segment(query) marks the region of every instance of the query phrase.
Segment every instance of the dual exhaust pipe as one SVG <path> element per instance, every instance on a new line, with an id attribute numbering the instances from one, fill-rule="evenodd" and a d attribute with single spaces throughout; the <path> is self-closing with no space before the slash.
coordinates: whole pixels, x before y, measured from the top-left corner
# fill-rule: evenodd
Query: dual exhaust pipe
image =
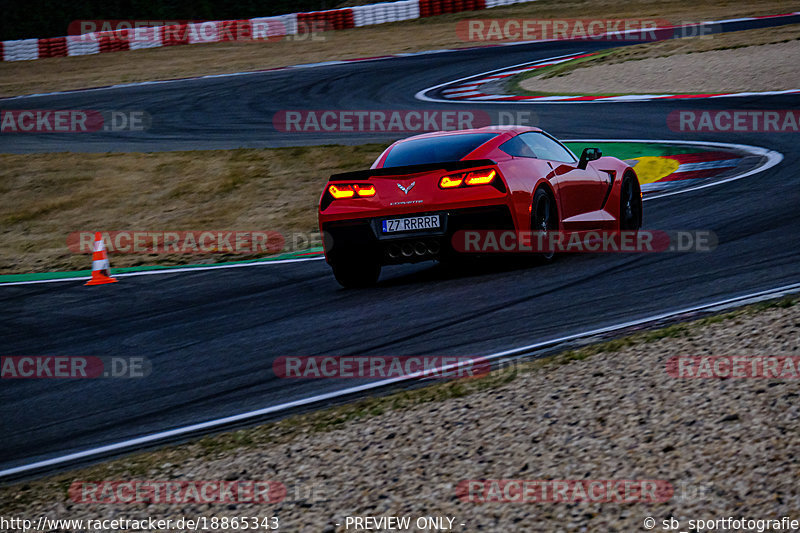
<path id="1" fill-rule="evenodd" d="M 417 257 L 432 256 L 438 255 L 440 251 L 440 245 L 438 241 L 433 240 L 427 241 L 420 240 L 412 242 L 406 242 L 402 244 L 391 244 L 388 246 L 387 253 L 390 258 L 393 259 Z"/>

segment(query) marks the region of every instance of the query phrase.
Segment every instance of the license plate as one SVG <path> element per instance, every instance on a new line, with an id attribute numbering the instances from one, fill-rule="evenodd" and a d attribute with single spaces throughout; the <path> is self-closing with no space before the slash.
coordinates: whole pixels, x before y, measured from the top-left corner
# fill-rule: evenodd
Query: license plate
<path id="1" fill-rule="evenodd" d="M 440 219 L 439 215 L 430 215 L 395 219 L 386 219 L 382 221 L 382 233 L 388 233 L 414 231 L 440 228 Z"/>

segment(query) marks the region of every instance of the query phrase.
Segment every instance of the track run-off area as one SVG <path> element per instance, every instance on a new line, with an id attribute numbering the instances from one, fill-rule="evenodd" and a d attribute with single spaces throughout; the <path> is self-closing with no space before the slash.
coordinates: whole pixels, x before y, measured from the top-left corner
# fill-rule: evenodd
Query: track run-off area
<path id="1" fill-rule="evenodd" d="M 392 141 L 403 135 L 389 132 L 283 132 L 272 123 L 276 114 L 295 109 L 374 110 L 476 109 L 488 112 L 534 110 L 535 124 L 560 138 L 579 142 L 672 144 L 740 154 L 744 165 L 714 179 L 654 191 L 645 198 L 645 229 L 714 231 L 720 243 L 712 253 L 568 254 L 547 265 L 495 262 L 455 270 L 428 263 L 385 269 L 377 288 L 351 291 L 340 289 L 326 264 L 317 258 L 266 263 L 238 268 L 190 269 L 120 277 L 119 284 L 85 288 L 79 278 L 57 282 L 0 285 L 2 355 L 147 357 L 153 369 L 145 379 L 4 380 L 0 393 L 0 477 L 20 476 L 225 427 L 275 417 L 289 409 L 309 408 L 373 392 L 378 384 L 351 380 L 286 380 L 274 376 L 272 361 L 281 356 L 415 355 L 516 357 L 559 342 L 614 331 L 709 307 L 713 308 L 796 290 L 800 275 L 800 171 L 796 134 L 758 131 L 675 132 L 667 121 L 673 111 L 796 109 L 800 98 L 793 94 L 621 102 L 537 104 L 423 101 L 415 97 L 420 91 L 501 68 L 620 45 L 616 43 L 550 42 L 470 49 L 383 59 L 132 85 L 1 100 L 2 109 L 105 109 L 146 111 L 154 120 L 147 132 L 2 135 L 0 151 L 16 153 L 63 151 L 91 152 L 214 149 Z M 749 21 L 727 29 L 744 29 L 766 24 Z M 653 162 L 631 153 L 642 166 Z M 675 159 L 675 169 L 690 162 Z"/>

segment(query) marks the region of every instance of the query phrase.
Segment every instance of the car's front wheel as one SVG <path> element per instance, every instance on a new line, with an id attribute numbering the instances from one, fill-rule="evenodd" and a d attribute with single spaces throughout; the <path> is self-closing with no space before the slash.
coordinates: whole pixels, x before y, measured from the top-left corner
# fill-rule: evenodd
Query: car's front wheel
<path id="1" fill-rule="evenodd" d="M 377 261 L 370 259 L 363 258 L 360 260 L 338 260 L 332 267 L 335 279 L 345 288 L 365 288 L 375 285 L 380 275 L 381 269 L 381 265 Z"/>

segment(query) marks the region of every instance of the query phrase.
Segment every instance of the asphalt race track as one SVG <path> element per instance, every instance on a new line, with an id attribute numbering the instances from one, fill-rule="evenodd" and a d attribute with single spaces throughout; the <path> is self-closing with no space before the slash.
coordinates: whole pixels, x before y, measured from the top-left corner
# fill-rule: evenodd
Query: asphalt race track
<path id="1" fill-rule="evenodd" d="M 388 142 L 397 135 L 281 134 L 272 127 L 272 115 L 285 109 L 520 109 L 535 111 L 540 126 L 562 138 L 705 140 L 761 146 L 783 153 L 783 161 L 768 171 L 722 185 L 645 202 L 646 229 L 699 229 L 716 231 L 720 243 L 714 253 L 562 256 L 550 265 L 489 264 L 454 272 L 429 263 L 385 269 L 377 289 L 351 291 L 340 289 L 323 260 L 219 270 L 129 277 L 116 284 L 87 289 L 79 281 L 0 287 L 2 355 L 85 355 L 146 356 L 153 364 L 153 373 L 144 380 L 5 380 L 0 391 L 0 470 L 158 431 L 251 410 L 353 385 L 349 380 L 292 381 L 275 378 L 271 361 L 285 355 L 480 355 L 683 307 L 800 281 L 800 148 L 793 133 L 680 134 L 667 129 L 666 114 L 676 109 L 797 109 L 798 95 L 656 102 L 512 106 L 429 103 L 414 100 L 415 92 L 443 82 L 510 65 L 613 45 L 564 42 L 478 49 L 375 61 L 190 80 L 0 101 L 4 109 L 144 109 L 154 117 L 154 127 L 144 134 L 18 135 L 0 137 L 0 151 L 140 151 L 335 143 Z"/>

